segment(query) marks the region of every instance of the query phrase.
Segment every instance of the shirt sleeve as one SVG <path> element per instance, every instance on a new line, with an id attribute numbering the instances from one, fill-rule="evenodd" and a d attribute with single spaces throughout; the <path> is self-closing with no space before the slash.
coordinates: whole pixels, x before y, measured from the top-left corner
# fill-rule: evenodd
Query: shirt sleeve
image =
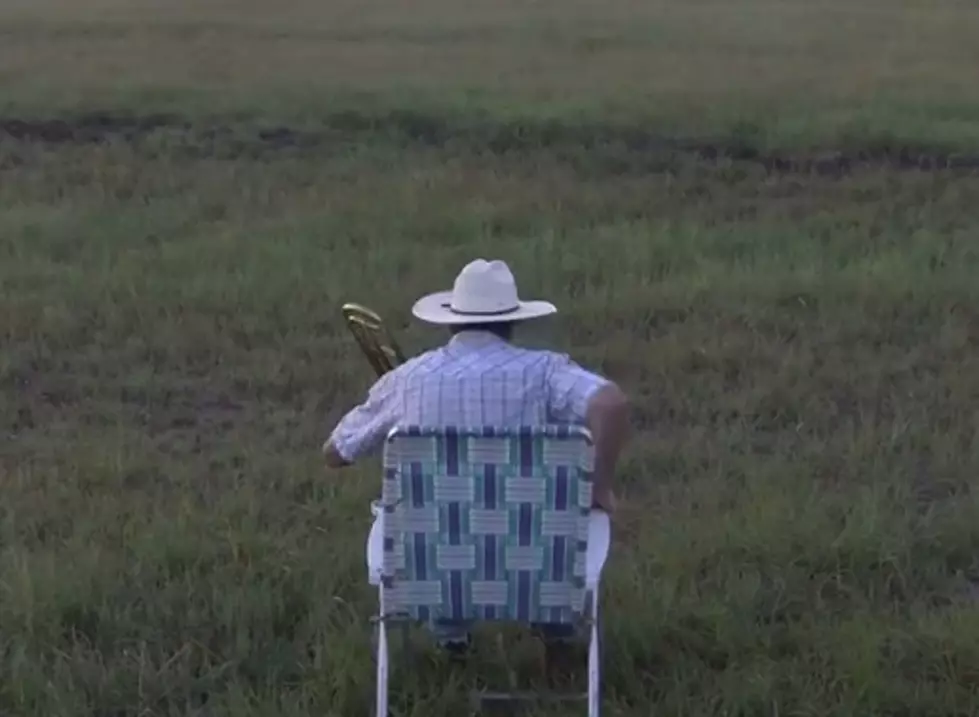
<path id="1" fill-rule="evenodd" d="M 595 392 L 609 383 L 608 379 L 585 369 L 574 362 L 567 355 L 555 354 L 548 375 L 548 405 L 549 421 L 560 423 L 575 423 L 580 424 L 585 422 L 588 404 Z"/>
<path id="2" fill-rule="evenodd" d="M 380 379 L 370 390 L 364 402 L 354 408 L 343 417 L 332 432 L 329 441 L 345 461 L 352 462 L 369 453 L 379 445 L 397 422 L 395 406 L 396 395 L 394 382 L 389 374 Z"/>

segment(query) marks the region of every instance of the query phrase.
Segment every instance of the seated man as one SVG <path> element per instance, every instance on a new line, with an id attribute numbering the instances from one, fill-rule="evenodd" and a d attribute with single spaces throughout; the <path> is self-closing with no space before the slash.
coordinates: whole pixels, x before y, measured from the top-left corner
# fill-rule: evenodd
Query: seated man
<path id="1" fill-rule="evenodd" d="M 329 468 L 346 466 L 381 444 L 394 425 L 518 427 L 528 425 L 574 423 L 588 427 L 595 444 L 594 509 L 611 512 L 616 506 L 611 484 L 616 462 L 625 441 L 629 423 L 627 400 L 617 385 L 576 365 L 564 354 L 518 348 L 509 342 L 516 323 L 556 313 L 554 305 L 541 301 L 520 302 L 512 273 L 504 262 L 477 260 L 465 266 L 456 279 L 453 289 L 423 297 L 413 306 L 413 314 L 421 320 L 449 327 L 453 337 L 447 344 L 404 363 L 377 380 L 364 402 L 342 418 L 323 448 Z M 441 645 L 455 652 L 467 648 L 470 639 L 465 625 L 440 625 L 435 627 Z M 568 637 L 569 625 L 540 626 L 546 641 L 554 642 Z"/>

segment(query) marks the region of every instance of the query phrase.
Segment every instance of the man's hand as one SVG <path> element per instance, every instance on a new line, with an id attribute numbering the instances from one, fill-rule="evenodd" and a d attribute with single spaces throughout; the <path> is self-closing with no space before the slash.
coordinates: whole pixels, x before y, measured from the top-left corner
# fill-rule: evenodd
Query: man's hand
<path id="1" fill-rule="evenodd" d="M 615 494 L 612 490 L 601 490 L 596 487 L 593 493 L 593 507 L 600 509 L 611 515 L 616 512 L 618 505 L 618 500 Z"/>
<path id="2" fill-rule="evenodd" d="M 334 469 L 339 469 L 351 465 L 351 463 L 345 460 L 339 453 L 332 443 L 328 442 L 323 445 L 323 452 L 325 459 L 326 467 Z"/>

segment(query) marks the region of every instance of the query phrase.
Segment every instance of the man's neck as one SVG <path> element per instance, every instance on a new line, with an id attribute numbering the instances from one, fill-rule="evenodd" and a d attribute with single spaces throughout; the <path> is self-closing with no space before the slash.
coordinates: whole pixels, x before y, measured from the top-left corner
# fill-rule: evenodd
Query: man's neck
<path id="1" fill-rule="evenodd" d="M 466 329 L 454 332 L 449 342 L 449 346 L 483 346 L 501 343 L 507 343 L 508 339 L 492 331 L 480 328 Z"/>

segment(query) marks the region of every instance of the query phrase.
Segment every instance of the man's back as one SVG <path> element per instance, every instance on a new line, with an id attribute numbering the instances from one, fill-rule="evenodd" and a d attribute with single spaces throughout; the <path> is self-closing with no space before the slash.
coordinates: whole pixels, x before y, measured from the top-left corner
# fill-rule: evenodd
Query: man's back
<path id="1" fill-rule="evenodd" d="M 589 399 L 593 393 L 607 383 L 605 379 L 579 367 L 563 355 L 553 352 L 522 349 L 489 332 L 465 331 L 457 334 L 444 346 L 416 357 L 380 379 L 364 404 L 353 411 L 338 425 L 331 440 L 345 459 L 349 460 L 374 448 L 394 425 L 461 426 L 490 426 L 511 427 L 549 423 L 583 423 Z"/>

